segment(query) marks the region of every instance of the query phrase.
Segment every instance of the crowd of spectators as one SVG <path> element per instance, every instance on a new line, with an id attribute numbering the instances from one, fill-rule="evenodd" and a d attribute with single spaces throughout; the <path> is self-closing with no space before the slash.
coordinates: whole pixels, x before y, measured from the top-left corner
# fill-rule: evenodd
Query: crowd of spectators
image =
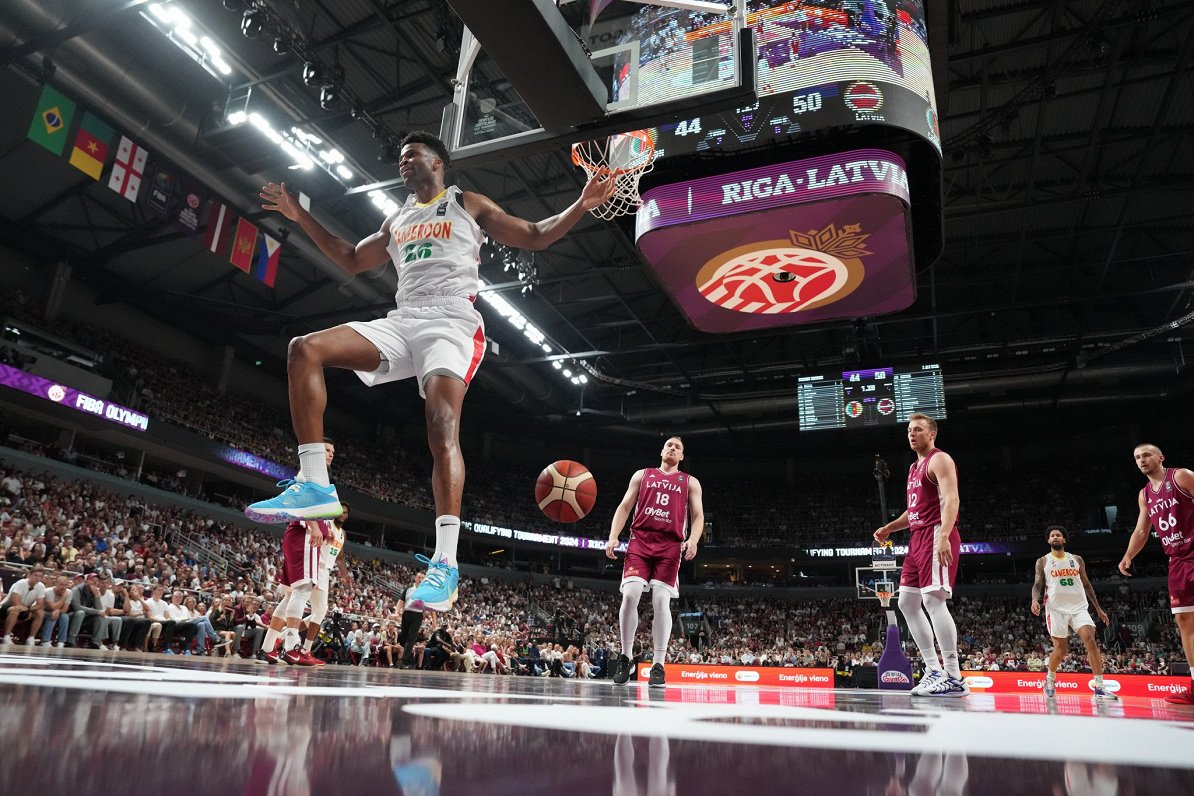
<path id="1" fill-rule="evenodd" d="M 24 576 L 6 593 L 5 637 L 15 630 L 28 594 L 44 581 L 41 617 L 28 636 L 35 643 L 233 655 L 253 656 L 269 623 L 281 553 L 277 531 L 235 526 L 203 515 L 108 491 L 86 481 L 64 480 L 0 463 L 0 555 Z M 345 554 L 352 580 L 333 588 L 329 621 L 321 642 L 331 660 L 368 665 L 450 666 L 467 671 L 589 677 L 604 676 L 618 648 L 618 594 L 575 586 L 569 579 L 507 581 L 496 573 L 462 579 L 461 598 L 450 613 L 428 616 L 419 635 L 401 640 L 402 586 L 412 582 L 414 570 L 402 563 L 352 553 Z M 881 626 L 871 604 L 849 599 L 750 598 L 701 589 L 686 595 L 678 606 L 687 614 L 668 653 L 675 661 L 787 666 L 873 665 L 881 651 Z M 962 658 L 975 668 L 1032 670 L 1051 648 L 1042 621 L 1028 612 L 1027 584 L 1023 599 L 961 596 L 955 600 Z M 1117 630 L 1106 641 L 1108 671 L 1164 672 L 1179 646 L 1160 595 L 1110 585 L 1100 597 Z M 1152 618 L 1150 637 L 1137 639 L 1128 627 Z M 1072 651 L 1064 666 L 1074 669 L 1086 666 L 1083 650 Z M 644 628 L 638 652 L 649 656 L 650 642 Z"/>
<path id="2" fill-rule="evenodd" d="M 169 358 L 138 341 L 98 327 L 59 317 L 53 321 L 54 334 L 83 342 L 101 358 L 97 370 L 117 384 L 115 397 L 160 419 L 282 464 L 293 462 L 295 446 L 283 406 L 265 406 L 258 398 L 217 389 L 213 380 L 188 363 Z M 790 545 L 795 538 L 807 546 L 841 542 L 842 529 L 857 529 L 862 539 L 877 523 L 880 505 L 872 476 L 863 470 L 854 476 L 800 473 L 782 490 L 760 479 L 704 477 L 706 513 L 716 528 L 710 543 L 746 547 Z M 1138 484 L 1118 483 L 1092 462 L 1064 468 L 1006 470 L 966 461 L 961 529 L 964 539 L 1012 539 L 1039 531 L 1040 516 L 1073 529 L 1109 526 L 1119 531 L 1135 523 L 1134 497 Z M 327 429 L 338 445 L 333 477 L 338 485 L 408 507 L 429 510 L 434 506 L 429 488 L 431 460 L 425 448 L 338 433 L 333 424 Z M 546 519 L 531 500 L 511 501 L 509 495 L 527 493 L 537 465 L 469 459 L 469 480 L 462 509 L 463 519 L 531 531 L 559 533 L 559 526 Z M 568 528 L 568 533 L 599 538 L 607 534 L 608 512 L 597 512 Z M 130 464 L 92 456 L 80 457 L 79 464 L 128 476 Z M 172 491 L 186 491 L 186 479 L 150 470 L 140 477 Z M 902 504 L 901 473 L 893 458 L 892 479 L 887 482 L 888 505 L 897 511 Z M 45 323 L 26 307 L 10 302 L 7 311 L 32 323 Z M 1097 507 L 1118 502 L 1125 509 L 1109 520 Z"/>

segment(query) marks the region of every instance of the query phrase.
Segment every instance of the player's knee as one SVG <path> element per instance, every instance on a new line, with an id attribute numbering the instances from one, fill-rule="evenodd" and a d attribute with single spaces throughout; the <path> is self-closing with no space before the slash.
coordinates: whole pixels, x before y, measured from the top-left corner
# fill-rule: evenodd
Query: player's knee
<path id="1" fill-rule="evenodd" d="M 313 335 L 305 335 L 292 338 L 288 346 L 287 357 L 288 369 L 305 366 L 321 364 L 320 346 Z"/>

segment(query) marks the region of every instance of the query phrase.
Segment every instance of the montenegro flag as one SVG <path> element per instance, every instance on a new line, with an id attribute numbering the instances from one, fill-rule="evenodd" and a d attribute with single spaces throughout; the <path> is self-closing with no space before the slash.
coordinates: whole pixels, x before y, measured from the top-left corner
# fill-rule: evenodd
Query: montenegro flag
<path id="1" fill-rule="evenodd" d="M 230 253 L 230 263 L 246 273 L 250 273 L 252 259 L 258 236 L 258 228 L 244 218 L 239 218 Z"/>
<path id="2" fill-rule="evenodd" d="M 115 131 L 89 112 L 84 112 L 83 120 L 77 134 L 75 144 L 68 162 L 95 180 L 99 180 L 107 158 L 109 145 Z"/>

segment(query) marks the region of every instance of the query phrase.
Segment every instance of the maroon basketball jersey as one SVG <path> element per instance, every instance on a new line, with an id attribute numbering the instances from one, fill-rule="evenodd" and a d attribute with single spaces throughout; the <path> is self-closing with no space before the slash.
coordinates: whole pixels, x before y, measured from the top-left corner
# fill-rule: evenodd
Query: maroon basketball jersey
<path id="1" fill-rule="evenodd" d="M 1155 492 L 1149 483 L 1144 489 L 1147 510 L 1151 523 L 1161 540 L 1165 553 L 1173 558 L 1185 558 L 1194 557 L 1194 497 L 1186 493 L 1174 480 L 1175 468 L 1167 468 L 1161 487 Z"/>
<path id="2" fill-rule="evenodd" d="M 933 447 L 924 458 L 910 465 L 907 483 L 907 499 L 909 528 L 914 531 L 924 528 L 932 528 L 941 524 L 941 505 L 938 485 L 933 479 L 929 469 L 931 460 L 940 450 Z"/>
<path id="3" fill-rule="evenodd" d="M 631 526 L 632 535 L 641 531 L 667 534 L 683 541 L 687 520 L 689 476 L 679 470 L 667 474 L 657 468 L 646 468 L 641 482 Z"/>

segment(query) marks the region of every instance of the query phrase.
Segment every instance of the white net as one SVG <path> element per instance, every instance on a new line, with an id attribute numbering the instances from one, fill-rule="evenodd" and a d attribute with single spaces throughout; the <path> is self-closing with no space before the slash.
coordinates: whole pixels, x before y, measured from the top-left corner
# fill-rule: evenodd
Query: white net
<path id="1" fill-rule="evenodd" d="M 655 150 L 653 140 L 647 131 L 636 131 L 628 133 L 611 135 L 608 139 L 600 139 L 577 143 L 572 146 L 572 162 L 583 168 L 591 179 L 594 175 L 615 180 L 614 194 L 604 203 L 590 210 L 593 215 L 606 221 L 634 211 L 643 204 L 638 186 L 641 176 L 652 169 Z"/>

